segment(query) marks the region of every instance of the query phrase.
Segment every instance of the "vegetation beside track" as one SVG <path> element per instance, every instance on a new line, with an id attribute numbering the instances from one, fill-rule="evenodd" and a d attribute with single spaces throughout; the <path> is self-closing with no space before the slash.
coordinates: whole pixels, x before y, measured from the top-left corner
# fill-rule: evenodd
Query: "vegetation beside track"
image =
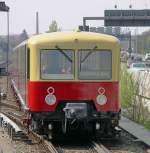
<path id="1" fill-rule="evenodd" d="M 127 117 L 136 122 L 143 125 L 147 128 L 150 129 L 150 113 L 147 107 L 147 106 L 144 105 L 144 101 L 145 99 L 138 93 L 141 93 L 141 89 L 142 87 L 142 92 L 145 92 L 141 82 L 143 82 L 146 80 L 142 78 L 135 79 L 131 73 L 129 73 L 125 65 L 123 65 L 121 69 L 121 102 L 123 110 L 123 115 L 127 116 Z"/>

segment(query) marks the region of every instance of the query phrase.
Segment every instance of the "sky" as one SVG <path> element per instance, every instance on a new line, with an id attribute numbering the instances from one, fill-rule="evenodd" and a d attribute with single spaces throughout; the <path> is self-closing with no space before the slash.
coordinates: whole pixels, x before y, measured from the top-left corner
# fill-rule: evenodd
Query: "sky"
<path id="1" fill-rule="evenodd" d="M 118 7 L 118 9 L 128 9 L 130 4 L 133 6 L 133 9 L 150 9 L 150 0 L 2 0 L 5 1 L 6 5 L 10 7 L 10 33 L 12 34 L 16 34 L 21 33 L 25 28 L 28 34 L 34 34 L 36 30 L 35 29 L 35 17 L 37 10 L 39 13 L 39 29 L 40 33 L 47 31 L 49 26 L 52 21 L 52 20 L 56 20 L 58 24 L 64 31 L 76 29 L 78 25 L 82 25 L 82 20 L 84 16 L 103 16 L 104 14 L 104 10 L 107 9 L 114 9 L 114 7 L 115 3 Z M 3 34 L 7 34 L 7 22 L 6 13 L 2 12 L 0 12 L 0 35 Z M 88 21 L 87 23 L 91 26 L 103 26 L 103 22 L 101 21 Z"/>

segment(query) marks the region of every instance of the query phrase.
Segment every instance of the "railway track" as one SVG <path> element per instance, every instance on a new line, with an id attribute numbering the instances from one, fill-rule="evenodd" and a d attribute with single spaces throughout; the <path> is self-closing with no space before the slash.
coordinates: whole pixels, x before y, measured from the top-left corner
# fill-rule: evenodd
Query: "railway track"
<path id="1" fill-rule="evenodd" d="M 103 144 L 99 144 L 95 142 L 92 142 L 94 147 L 94 149 L 96 152 L 97 153 L 111 153 L 109 149 L 108 151 L 108 147 L 107 149 Z"/>
<path id="2" fill-rule="evenodd" d="M 110 153 L 110 152 L 105 146 L 100 143 L 95 142 L 97 141 L 87 140 L 83 139 L 82 141 L 80 138 L 78 140 L 74 139 L 64 139 L 58 142 L 53 142 L 53 144 L 57 149 L 58 153 Z"/>
<path id="3" fill-rule="evenodd" d="M 88 143 L 83 145 L 82 142 L 79 146 L 75 146 L 69 143 L 68 142 L 67 146 L 63 145 L 59 145 L 61 144 L 55 142 L 55 144 L 50 141 L 47 140 L 42 136 L 36 133 L 29 129 L 27 129 L 21 121 L 21 117 L 17 115 L 16 114 L 11 112 L 6 112 L 8 113 L 4 113 L 4 114 L 21 127 L 26 135 L 27 135 L 29 139 L 31 138 L 36 143 L 40 144 L 45 149 L 46 153 L 110 153 L 110 151 L 105 147 L 101 144 L 99 144 L 93 141 L 88 142 Z"/>
<path id="4" fill-rule="evenodd" d="M 63 142 L 62 144 L 59 142 L 51 142 L 45 139 L 44 136 L 39 135 L 34 132 L 30 130 L 29 131 L 29 135 L 28 135 L 29 139 L 32 139 L 34 145 L 35 144 L 36 144 L 40 146 L 40 148 L 44 148 L 42 149 L 46 151 L 43 153 L 111 153 L 109 152 L 116 153 L 147 153 L 147 151 L 143 151 L 144 146 L 133 140 L 136 140 L 127 134 L 129 133 L 127 133 L 119 139 L 117 140 L 107 140 L 96 142 L 91 141 L 87 143 L 83 143 L 83 141 L 79 139 L 78 143 L 77 141 L 73 143 L 72 143 L 69 141 Z M 17 114 L 11 112 L 7 112 L 6 115 L 16 122 L 16 123 L 24 126 L 22 122 L 19 120 L 21 119 L 19 115 L 15 115 Z M 28 129 L 25 128 L 25 132 L 28 134 Z M 139 151 L 136 150 L 138 149 L 135 149 L 139 147 Z M 102 145 L 104 144 L 105 146 Z M 108 148 L 110 149 L 107 149 Z M 128 150 L 130 151 L 127 151 Z"/>
<path id="5" fill-rule="evenodd" d="M 36 144 L 40 145 L 40 148 L 46 152 L 44 153 L 57 153 L 57 149 L 56 151 L 55 149 L 52 144 L 52 143 L 44 139 L 44 137 L 39 135 L 26 127 L 25 126 L 21 120 L 20 120 L 21 118 L 15 114 L 10 112 L 6 112 L 8 113 L 2 113 L 5 115 L 18 125 L 21 127 L 24 133 L 27 137 L 27 139 L 32 141 L 32 144 Z"/>
<path id="6" fill-rule="evenodd" d="M 97 144 L 96 142 L 90 142 L 92 143 L 86 146 L 82 145 L 84 146 L 75 147 L 70 145 L 71 146 L 67 147 L 62 146 L 56 147 L 58 149 L 56 149 L 58 153 L 111 153 L 108 149 L 101 144 Z"/>
<path id="7" fill-rule="evenodd" d="M 19 107 L 15 105 L 7 103 L 8 102 L 1 102 L 0 105 L 3 106 L 7 106 L 5 107 L 10 108 L 18 111 L 19 109 Z"/>

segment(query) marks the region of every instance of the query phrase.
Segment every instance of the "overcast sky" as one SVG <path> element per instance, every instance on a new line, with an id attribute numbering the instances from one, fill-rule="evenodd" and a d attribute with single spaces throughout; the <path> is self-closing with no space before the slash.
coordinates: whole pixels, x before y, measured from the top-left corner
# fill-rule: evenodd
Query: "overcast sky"
<path id="1" fill-rule="evenodd" d="M 80 25 L 82 24 L 82 20 L 83 16 L 103 16 L 104 14 L 104 10 L 107 9 L 113 9 L 115 4 L 117 4 L 119 10 L 120 9 L 128 9 L 130 4 L 132 4 L 134 10 L 135 9 L 150 9 L 150 0 L 5 0 L 6 4 L 10 7 L 10 33 L 12 34 L 21 33 L 23 29 L 26 29 L 28 33 L 32 34 L 35 33 L 35 14 L 37 10 L 39 13 L 39 21 L 40 25 L 39 28 L 40 32 L 44 32 L 48 30 L 48 27 L 52 20 L 56 20 L 57 21 L 59 26 L 64 30 L 70 30 L 75 29 Z M 7 33 L 6 22 L 6 13 L 0 12 L 0 34 L 4 34 Z M 104 22 L 97 22 L 91 21 L 87 23 L 92 26 L 102 26 Z"/>

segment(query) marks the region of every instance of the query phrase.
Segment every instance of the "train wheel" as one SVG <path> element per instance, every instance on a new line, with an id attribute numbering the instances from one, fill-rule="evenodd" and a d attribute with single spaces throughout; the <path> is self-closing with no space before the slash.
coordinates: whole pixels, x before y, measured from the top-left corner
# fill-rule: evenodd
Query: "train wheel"
<path id="1" fill-rule="evenodd" d="M 87 131 L 88 133 L 88 137 L 91 138 L 95 138 L 96 137 L 96 133 L 95 124 L 93 123 L 91 123 Z"/>
<path id="2" fill-rule="evenodd" d="M 52 130 L 48 132 L 48 139 L 51 140 L 53 139 L 54 135 L 53 134 L 53 130 Z"/>
<path id="3" fill-rule="evenodd" d="M 46 132 L 49 140 L 56 139 L 54 140 L 61 139 L 62 136 L 63 138 L 62 125 L 61 127 L 61 122 L 55 122 L 52 124 L 52 128 L 51 129 L 49 128 Z"/>
<path id="4" fill-rule="evenodd" d="M 39 134 L 44 134 L 44 131 L 40 123 L 41 122 L 39 122 L 32 120 L 30 127 L 32 131 L 33 130 L 35 132 L 37 132 Z"/>
<path id="5" fill-rule="evenodd" d="M 62 130 L 63 134 L 66 134 L 67 132 L 67 127 L 68 129 L 67 124 L 67 119 L 65 118 L 62 122 Z"/>
<path id="6" fill-rule="evenodd" d="M 30 126 L 31 130 L 36 131 L 37 129 L 37 122 L 33 120 L 32 121 Z"/>

